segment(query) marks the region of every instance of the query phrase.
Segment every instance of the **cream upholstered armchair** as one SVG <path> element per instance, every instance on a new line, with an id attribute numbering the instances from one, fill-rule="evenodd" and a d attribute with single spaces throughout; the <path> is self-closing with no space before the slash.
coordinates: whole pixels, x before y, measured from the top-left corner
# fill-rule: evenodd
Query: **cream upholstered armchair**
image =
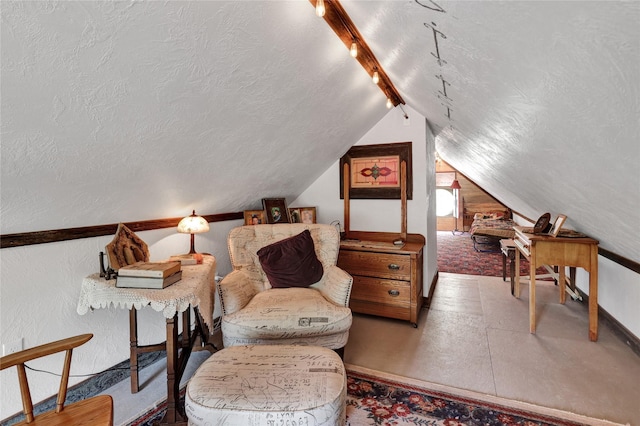
<path id="1" fill-rule="evenodd" d="M 344 347 L 347 342 L 352 319 L 351 311 L 348 307 L 353 279 L 349 274 L 336 266 L 339 248 L 339 234 L 334 226 L 323 224 L 275 224 L 271 225 L 240 226 L 231 230 L 228 237 L 228 245 L 233 271 L 223 278 L 217 286 L 223 313 L 221 324 L 224 346 L 267 344 L 289 344 L 323 346 L 334 350 L 342 356 Z"/>

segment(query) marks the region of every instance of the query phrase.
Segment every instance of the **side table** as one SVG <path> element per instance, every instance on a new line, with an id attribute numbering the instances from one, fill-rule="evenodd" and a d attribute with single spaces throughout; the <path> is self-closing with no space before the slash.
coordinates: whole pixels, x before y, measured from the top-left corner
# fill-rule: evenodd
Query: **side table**
<path id="1" fill-rule="evenodd" d="M 77 308 L 77 312 L 82 315 L 93 309 L 106 308 L 112 306 L 129 309 L 130 339 L 131 392 L 136 393 L 139 387 L 137 358 L 140 353 L 156 351 L 166 349 L 167 355 L 167 412 L 161 424 L 186 424 L 187 419 L 179 397 L 179 384 L 197 336 L 204 342 L 208 340 L 205 331 L 208 327 L 209 334 L 213 329 L 213 312 L 216 260 L 214 256 L 204 256 L 202 265 L 182 265 L 182 279 L 176 283 L 163 289 L 117 288 L 115 279 L 109 280 L 100 277 L 97 273 L 86 277 L 83 281 Z M 154 345 L 139 346 L 137 339 L 137 310 L 149 305 L 156 311 L 161 311 L 166 320 L 166 342 Z M 191 306 L 195 313 L 196 327 L 191 331 L 190 310 Z M 181 334 L 178 333 L 178 313 L 183 315 L 183 329 Z"/>

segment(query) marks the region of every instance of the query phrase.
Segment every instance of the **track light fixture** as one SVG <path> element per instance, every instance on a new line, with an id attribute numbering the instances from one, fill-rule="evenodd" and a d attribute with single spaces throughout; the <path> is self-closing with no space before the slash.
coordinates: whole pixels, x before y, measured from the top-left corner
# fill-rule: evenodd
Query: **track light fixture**
<path id="1" fill-rule="evenodd" d="M 322 16 L 323 18 L 349 50 L 352 57 L 356 58 L 367 73 L 384 94 L 387 99 L 387 108 L 405 104 L 401 96 L 393 84 L 355 25 L 346 12 L 338 0 L 309 0 L 314 7 L 318 16 Z"/>

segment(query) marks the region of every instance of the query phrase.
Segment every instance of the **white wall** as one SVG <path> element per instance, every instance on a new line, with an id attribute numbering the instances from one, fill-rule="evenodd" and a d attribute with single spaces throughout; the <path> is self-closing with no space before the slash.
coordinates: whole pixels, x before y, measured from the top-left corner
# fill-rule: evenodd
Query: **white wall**
<path id="1" fill-rule="evenodd" d="M 428 294 L 430 284 L 437 269 L 435 213 L 435 197 L 429 197 L 435 191 L 435 155 L 433 138 L 426 139 L 427 129 L 425 118 L 410 107 L 403 106 L 410 119 L 405 119 L 400 108 L 392 109 L 354 145 L 367 145 L 400 142 L 412 142 L 413 199 L 407 201 L 407 224 L 408 232 L 424 235 L 428 243 L 424 253 L 424 296 Z M 330 223 L 338 219 L 344 225 L 344 202 L 340 197 L 340 172 L 339 161 L 337 161 L 290 205 L 294 207 L 317 206 L 317 221 L 321 223 Z M 350 229 L 359 231 L 400 232 L 401 217 L 400 213 L 401 207 L 400 200 L 363 200 L 357 199 L 350 202 Z"/>
<path id="2" fill-rule="evenodd" d="M 2 249 L 1 254 L 0 284 L 0 342 L 7 345 L 23 337 L 25 348 L 83 333 L 94 333 L 93 339 L 74 351 L 71 374 L 84 374 L 97 373 L 129 358 L 128 311 L 121 308 L 98 309 L 83 315 L 77 314 L 77 303 L 83 278 L 99 271 L 99 252 L 112 240 L 113 236 Z M 226 242 L 227 234 L 232 227 L 241 225 L 243 221 L 230 221 L 211 224 L 209 233 L 195 235 L 195 246 L 198 251 L 216 255 L 218 276 L 231 271 Z M 174 227 L 160 230 L 135 233 L 148 244 L 152 261 L 189 251 L 189 235 L 177 233 Z M 165 320 L 162 314 L 148 307 L 138 312 L 139 344 L 152 344 L 166 341 Z M 0 372 L 0 420 L 22 410 L 18 388 L 17 375 L 14 368 Z M 28 376 L 35 403 L 56 393 L 60 379 L 49 374 L 29 372 Z M 62 357 L 50 356 L 39 362 L 28 363 L 35 368 L 60 373 Z M 74 384 L 87 379 L 72 377 L 69 384 Z"/>

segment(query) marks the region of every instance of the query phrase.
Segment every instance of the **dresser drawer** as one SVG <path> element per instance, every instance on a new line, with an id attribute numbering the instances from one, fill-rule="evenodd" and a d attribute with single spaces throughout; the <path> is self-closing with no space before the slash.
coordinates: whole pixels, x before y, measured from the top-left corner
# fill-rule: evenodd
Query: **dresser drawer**
<path id="1" fill-rule="evenodd" d="M 340 250 L 338 260 L 338 266 L 347 271 L 352 275 L 359 275 L 371 277 L 377 277 L 398 280 L 403 280 L 410 281 L 411 277 L 411 258 L 407 255 L 401 255 L 360 251 Z"/>
<path id="2" fill-rule="evenodd" d="M 355 275 L 351 295 L 351 300 L 367 301 L 368 302 L 408 307 L 411 299 L 411 287 L 409 282 L 366 277 Z"/>

